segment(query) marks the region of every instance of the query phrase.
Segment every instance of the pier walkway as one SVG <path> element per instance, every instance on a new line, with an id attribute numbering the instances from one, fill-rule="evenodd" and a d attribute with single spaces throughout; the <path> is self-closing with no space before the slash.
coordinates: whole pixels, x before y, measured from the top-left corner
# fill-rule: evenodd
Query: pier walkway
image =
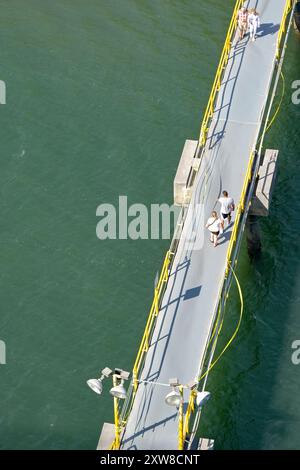
<path id="1" fill-rule="evenodd" d="M 237 205 L 241 203 L 246 174 L 249 169 L 249 157 L 256 148 L 269 95 L 278 55 L 278 35 L 282 33 L 282 25 L 287 6 L 286 0 L 259 0 L 246 2 L 246 6 L 257 8 L 261 18 L 261 25 L 256 42 L 250 42 L 248 33 L 242 41 L 237 41 L 237 34 L 233 36 L 228 57 L 214 106 L 213 113 L 210 117 L 207 135 L 204 136 L 201 163 L 195 179 L 187 217 L 190 223 L 186 222 L 170 267 L 151 338 L 138 376 L 139 381 L 126 423 L 120 449 L 178 449 L 178 411 L 165 403 L 165 396 L 171 390 L 156 383 L 168 383 L 170 378 L 177 377 L 182 385 L 199 377 L 203 368 L 209 340 L 214 324 L 228 262 L 228 250 L 234 228 L 234 222 L 226 229 L 216 248 L 210 243 L 205 224 L 213 209 L 221 211 L 217 200 L 225 188 L 234 199 Z M 190 399 L 190 392 L 187 388 L 184 392 L 185 412 Z M 192 242 L 196 233 L 203 233 L 203 241 Z M 197 206 L 196 218 L 189 218 L 189 213 Z M 142 379 L 153 383 L 141 383 Z"/>

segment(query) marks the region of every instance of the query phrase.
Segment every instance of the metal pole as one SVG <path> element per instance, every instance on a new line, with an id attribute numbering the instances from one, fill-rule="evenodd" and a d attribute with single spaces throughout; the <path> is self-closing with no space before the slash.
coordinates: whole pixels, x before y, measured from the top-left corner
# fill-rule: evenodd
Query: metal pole
<path id="1" fill-rule="evenodd" d="M 178 415 L 179 420 L 178 429 L 178 450 L 184 450 L 184 434 L 183 429 L 184 425 L 183 420 L 184 422 L 183 415 L 183 387 L 181 384 L 178 388 L 179 392 L 181 396 Z"/>
<path id="2" fill-rule="evenodd" d="M 120 423 L 119 414 L 118 403 L 119 399 L 116 397 L 114 397 L 114 414 L 115 434 L 115 442 L 114 449 L 118 450 L 120 447 Z M 116 376 L 114 373 L 113 378 L 113 385 L 114 387 L 118 385 L 118 381 Z"/>

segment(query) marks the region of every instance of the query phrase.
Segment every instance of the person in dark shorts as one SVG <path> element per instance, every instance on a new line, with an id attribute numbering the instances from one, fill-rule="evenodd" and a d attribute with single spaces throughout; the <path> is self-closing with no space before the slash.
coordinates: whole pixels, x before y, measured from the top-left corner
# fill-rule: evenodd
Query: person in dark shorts
<path id="1" fill-rule="evenodd" d="M 220 233 L 223 233 L 223 224 L 222 220 L 218 217 L 217 211 L 213 211 L 210 218 L 208 220 L 206 226 L 208 229 L 210 233 L 210 240 L 214 245 L 214 247 L 216 247 L 218 243 L 217 242 L 218 237 Z"/>
<path id="2" fill-rule="evenodd" d="M 235 210 L 235 206 L 233 198 L 232 198 L 228 196 L 228 192 L 224 190 L 222 194 L 223 194 L 223 197 L 221 197 L 217 200 L 220 202 L 221 206 L 221 213 L 222 221 L 225 222 L 226 218 L 228 221 L 228 226 L 231 222 L 231 212 Z"/>

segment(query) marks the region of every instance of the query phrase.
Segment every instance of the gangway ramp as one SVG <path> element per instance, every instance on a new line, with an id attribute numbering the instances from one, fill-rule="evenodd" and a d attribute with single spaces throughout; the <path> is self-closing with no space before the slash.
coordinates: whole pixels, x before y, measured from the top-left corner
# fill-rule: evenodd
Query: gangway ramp
<path id="1" fill-rule="evenodd" d="M 274 71 L 278 57 L 278 40 L 284 31 L 283 24 L 286 20 L 287 0 L 258 0 L 244 3 L 250 7 L 255 6 L 261 15 L 261 27 L 256 41 L 251 43 L 248 35 L 240 42 L 236 35 L 232 43 L 207 133 L 199 170 L 196 177 L 186 219 L 193 222 L 186 223 L 173 260 L 151 340 L 139 377 L 139 382 L 125 427 L 121 443 L 121 449 L 178 449 L 178 412 L 164 402 L 168 389 L 163 384 L 168 383 L 170 378 L 177 377 L 184 384 L 196 379 L 201 372 L 215 319 L 225 272 L 228 267 L 228 248 L 232 240 L 233 225 L 226 229 L 218 247 L 214 248 L 210 242 L 204 226 L 213 208 L 219 209 L 216 202 L 223 189 L 227 190 L 237 203 L 242 200 L 246 176 L 249 171 L 249 157 L 255 149 L 268 99 Z M 203 244 L 198 248 L 192 242 L 195 232 L 205 234 Z M 198 204 L 200 208 L 196 221 L 187 216 Z M 190 398 L 190 390 L 184 390 L 185 411 Z"/>

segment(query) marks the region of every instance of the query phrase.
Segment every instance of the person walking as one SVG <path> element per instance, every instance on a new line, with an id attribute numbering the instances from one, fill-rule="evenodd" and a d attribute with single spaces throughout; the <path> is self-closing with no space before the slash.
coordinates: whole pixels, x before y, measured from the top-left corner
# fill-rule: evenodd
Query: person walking
<path id="1" fill-rule="evenodd" d="M 216 211 L 213 211 L 210 218 L 208 220 L 206 226 L 208 229 L 210 233 L 210 240 L 214 245 L 214 247 L 216 247 L 218 243 L 217 242 L 218 237 L 220 233 L 223 233 L 223 223 L 221 219 L 218 216 Z"/>
<path id="2" fill-rule="evenodd" d="M 238 11 L 237 18 L 238 23 L 239 37 L 241 41 L 244 37 L 247 31 L 248 27 L 248 10 L 245 8 L 247 7 L 243 7 Z"/>
<path id="3" fill-rule="evenodd" d="M 249 10 L 248 20 L 248 24 L 250 32 L 250 40 L 252 40 L 254 42 L 256 39 L 257 30 L 260 26 L 260 18 L 258 12 L 254 9 L 256 8 L 251 8 L 253 9 Z"/>
<path id="4" fill-rule="evenodd" d="M 223 194 L 223 197 L 221 197 L 217 200 L 220 202 L 221 206 L 221 214 L 222 220 L 224 223 L 227 218 L 228 220 L 228 226 L 231 222 L 231 212 L 235 210 L 235 206 L 233 198 L 232 198 L 228 196 L 228 192 L 224 190 L 222 194 Z"/>

